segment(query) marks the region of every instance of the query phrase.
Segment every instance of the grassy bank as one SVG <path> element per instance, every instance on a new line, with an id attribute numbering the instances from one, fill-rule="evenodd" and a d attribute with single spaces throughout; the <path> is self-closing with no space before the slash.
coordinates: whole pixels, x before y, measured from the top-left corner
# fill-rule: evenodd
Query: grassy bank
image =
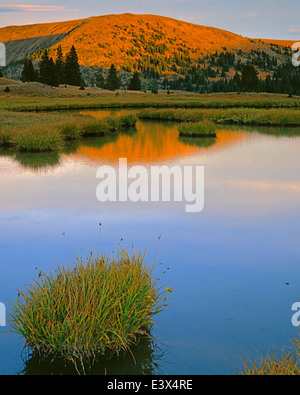
<path id="1" fill-rule="evenodd" d="M 41 272 L 38 280 L 34 280 L 24 291 L 19 291 L 20 296 L 16 303 L 11 303 L 10 324 L 15 332 L 22 335 L 26 341 L 26 346 L 43 357 L 63 358 L 83 367 L 85 362 L 94 363 L 99 355 L 104 355 L 108 352 L 117 353 L 121 350 L 128 350 L 142 336 L 149 336 L 149 329 L 153 325 L 155 316 L 160 312 L 168 294 L 168 290 L 160 291 L 153 277 L 153 267 L 146 267 L 143 254 L 133 252 L 131 256 L 124 249 L 118 253 L 118 257 L 110 259 L 104 256 L 91 256 L 87 259 L 77 259 L 74 267 L 57 267 L 55 274 L 48 274 Z"/>
<path id="2" fill-rule="evenodd" d="M 264 109 L 244 108 L 222 109 L 158 109 L 152 108 L 150 109 L 143 109 L 138 114 L 139 118 L 146 119 L 171 121 L 188 122 L 194 122 L 208 120 L 221 124 L 238 124 L 245 125 L 268 126 L 300 126 L 300 110 L 280 108 L 276 109 Z"/>
<path id="3" fill-rule="evenodd" d="M 34 97 L 10 95 L 0 95 L 0 109 L 4 110 L 21 111 L 52 111 L 76 109 L 94 109 L 117 108 L 148 108 L 150 107 L 159 108 L 225 108 L 300 108 L 300 97 L 290 98 L 286 95 L 245 93 L 241 94 L 208 94 L 204 95 L 179 93 L 173 93 L 169 95 L 162 93 L 155 95 L 147 93 L 133 94 L 118 92 L 117 94 L 113 93 L 109 95 L 79 97 Z"/>
<path id="4" fill-rule="evenodd" d="M 18 113 L 6 111 L 0 111 L 0 146 L 4 147 L 9 146 L 18 151 L 40 152 L 61 150 L 67 145 L 70 140 L 76 140 L 88 136 L 105 136 L 116 132 L 121 129 L 135 126 L 137 119 L 135 115 L 130 114 L 119 117 L 108 117 L 104 119 L 96 119 L 92 117 L 79 114 L 61 113 Z"/>

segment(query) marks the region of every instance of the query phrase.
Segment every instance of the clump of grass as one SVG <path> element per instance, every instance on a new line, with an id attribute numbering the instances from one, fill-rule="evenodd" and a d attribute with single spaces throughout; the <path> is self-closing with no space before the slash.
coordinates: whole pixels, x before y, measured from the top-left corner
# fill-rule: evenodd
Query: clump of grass
<path id="1" fill-rule="evenodd" d="M 267 352 L 265 357 L 260 355 L 258 359 L 250 358 L 250 362 L 243 358 L 243 368 L 240 373 L 247 376 L 256 376 L 263 375 L 267 376 L 290 375 L 300 375 L 299 359 L 291 352 L 287 350 L 282 350 L 278 353 L 275 349 Z"/>
<path id="2" fill-rule="evenodd" d="M 121 127 L 128 127 L 128 128 L 136 126 L 137 121 L 138 119 L 136 115 L 134 114 L 128 114 L 126 115 L 120 116 L 118 120 Z"/>
<path id="3" fill-rule="evenodd" d="M 167 108 L 163 109 L 147 108 L 140 111 L 138 115 L 140 119 L 160 120 L 169 121 L 190 122 L 194 122 L 202 120 L 208 116 L 204 110 L 190 109 Z"/>
<path id="4" fill-rule="evenodd" d="M 6 128 L 2 128 L 1 130 L 0 128 L 0 146 L 10 146 L 12 143 L 12 135 L 10 131 Z"/>
<path id="5" fill-rule="evenodd" d="M 28 128 L 28 130 L 23 131 L 16 136 L 15 136 L 13 141 L 15 146 L 17 150 L 22 151 L 34 152 L 53 151 L 57 151 L 61 149 L 63 145 L 63 140 L 61 135 L 58 131 L 49 129 L 41 131 L 40 129 L 35 130 L 35 128 Z"/>
<path id="6" fill-rule="evenodd" d="M 85 136 L 104 136 L 113 132 L 117 131 L 119 124 L 118 119 L 110 117 L 109 117 L 102 119 L 95 119 L 91 117 L 92 118 L 86 118 L 88 119 L 82 121 L 80 127 L 81 125 L 82 134 Z"/>
<path id="7" fill-rule="evenodd" d="M 216 137 L 216 126 L 213 122 L 206 120 L 206 121 L 194 123 L 184 123 L 179 126 L 179 133 L 180 137 Z"/>
<path id="8" fill-rule="evenodd" d="M 76 122 L 68 121 L 62 123 L 58 126 L 58 130 L 62 135 L 64 139 L 68 141 L 80 139 L 82 132 L 80 128 L 77 124 Z"/>
<path id="9" fill-rule="evenodd" d="M 147 267 L 144 261 L 145 254 L 133 252 L 131 257 L 125 249 L 119 251 L 117 257 L 110 259 L 105 256 L 94 256 L 92 253 L 88 259 L 78 258 L 74 267 L 57 267 L 55 274 L 46 274 L 41 272 L 38 280 L 34 280 L 24 291 L 19 291 L 20 296 L 16 303 L 11 303 L 10 323 L 14 331 L 25 337 L 27 346 L 44 357 L 63 358 L 72 362 L 77 366 L 78 361 L 83 368 L 85 361 L 90 364 L 96 361 L 97 356 L 110 352 L 117 353 L 122 350 L 128 350 L 131 345 L 135 344 L 140 336 L 149 334 L 149 329 L 153 324 L 153 317 L 160 312 L 170 289 L 165 292 L 161 292 L 153 278 L 153 266 Z"/>

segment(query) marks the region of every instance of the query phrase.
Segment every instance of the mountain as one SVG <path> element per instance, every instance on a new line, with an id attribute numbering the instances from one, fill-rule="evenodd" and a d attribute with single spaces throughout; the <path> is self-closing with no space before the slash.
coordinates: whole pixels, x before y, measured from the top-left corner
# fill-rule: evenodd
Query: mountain
<path id="1" fill-rule="evenodd" d="M 258 50 L 272 54 L 272 40 L 265 41 L 257 39 L 253 40 L 218 28 L 202 26 L 185 22 L 162 16 L 150 15 L 122 14 L 118 15 L 108 15 L 64 22 L 5 27 L 0 29 L 0 41 L 6 44 L 8 62 L 15 62 L 21 60 L 31 54 L 34 60 L 40 57 L 40 49 L 50 48 L 50 54 L 54 55 L 56 47 L 60 44 L 65 54 L 73 44 L 76 48 L 79 59 L 79 63 L 83 66 L 95 66 L 107 68 L 112 64 L 132 71 L 140 61 L 139 66 L 145 61 L 149 62 L 155 58 L 163 60 L 162 65 L 164 69 L 171 69 L 174 58 L 183 60 L 196 61 L 200 58 L 218 51 L 239 51 L 248 52 Z M 285 45 L 290 47 L 290 42 L 280 42 L 280 46 Z M 274 41 L 275 46 L 279 44 Z"/>

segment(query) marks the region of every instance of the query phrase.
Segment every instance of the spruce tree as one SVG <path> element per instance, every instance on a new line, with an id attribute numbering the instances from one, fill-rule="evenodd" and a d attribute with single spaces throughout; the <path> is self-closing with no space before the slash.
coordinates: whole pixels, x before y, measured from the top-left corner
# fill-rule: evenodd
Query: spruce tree
<path id="1" fill-rule="evenodd" d="M 132 90 L 141 91 L 141 83 L 140 79 L 139 74 L 138 72 L 134 72 L 134 73 L 128 86 L 128 90 Z"/>
<path id="2" fill-rule="evenodd" d="M 258 74 L 259 74 L 255 67 L 252 65 L 247 64 L 243 66 L 242 70 L 241 81 L 241 88 L 245 91 L 258 91 L 259 85 L 259 81 Z"/>
<path id="3" fill-rule="evenodd" d="M 56 54 L 57 55 L 55 63 L 55 70 L 56 74 L 57 82 L 58 85 L 63 84 L 65 84 L 65 78 L 66 80 L 65 73 L 65 63 L 61 45 L 58 46 Z"/>
<path id="4" fill-rule="evenodd" d="M 55 64 L 52 57 L 49 59 L 48 68 L 48 73 L 47 80 L 47 84 L 51 86 L 56 86 L 58 85 Z"/>
<path id="5" fill-rule="evenodd" d="M 105 88 L 109 90 L 114 90 L 112 91 L 119 89 L 121 86 L 121 82 L 117 74 L 117 71 L 114 65 L 112 64 L 107 77 L 105 85 Z"/>
<path id="6" fill-rule="evenodd" d="M 95 77 L 94 81 L 97 87 L 101 88 L 105 88 L 105 80 L 101 72 L 98 72 L 98 73 Z"/>
<path id="7" fill-rule="evenodd" d="M 39 79 L 41 83 L 48 84 L 48 80 L 49 62 L 49 56 L 48 51 L 49 50 L 45 49 L 42 55 L 41 60 L 39 64 Z"/>
<path id="8" fill-rule="evenodd" d="M 65 67 L 66 83 L 70 85 L 79 86 L 80 86 L 81 82 L 81 76 L 80 67 L 79 65 L 77 53 L 75 48 L 73 44 L 68 54 L 66 56 Z"/>
<path id="9" fill-rule="evenodd" d="M 47 49 L 45 49 L 42 56 L 39 66 L 39 81 L 44 84 L 52 86 L 57 86 L 57 76 L 54 62 L 52 57 L 49 57 L 49 54 Z"/>
<path id="10" fill-rule="evenodd" d="M 33 82 L 37 80 L 37 74 L 33 66 L 31 59 L 25 59 L 24 63 L 24 67 L 22 72 L 21 81 L 24 82 Z"/>

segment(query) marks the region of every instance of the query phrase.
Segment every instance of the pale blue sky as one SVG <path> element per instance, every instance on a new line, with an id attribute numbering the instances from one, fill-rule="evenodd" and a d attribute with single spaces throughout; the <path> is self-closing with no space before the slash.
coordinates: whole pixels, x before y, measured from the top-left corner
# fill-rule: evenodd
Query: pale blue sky
<path id="1" fill-rule="evenodd" d="M 128 12 L 139 14 L 153 14 L 166 16 L 197 24 L 217 27 L 249 37 L 255 37 L 292 40 L 299 41 L 300 37 L 300 0 L 255 0 L 249 1 L 237 0 L 135 0 L 130 2 L 122 0 L 100 0 L 96 1 L 92 0 L 57 0 L 52 1 L 42 0 L 27 0 L 23 1 L 13 0 L 0 0 L 0 26 L 17 25 L 45 22 L 50 22 L 84 18 L 91 16 L 110 14 L 116 14 Z"/>

